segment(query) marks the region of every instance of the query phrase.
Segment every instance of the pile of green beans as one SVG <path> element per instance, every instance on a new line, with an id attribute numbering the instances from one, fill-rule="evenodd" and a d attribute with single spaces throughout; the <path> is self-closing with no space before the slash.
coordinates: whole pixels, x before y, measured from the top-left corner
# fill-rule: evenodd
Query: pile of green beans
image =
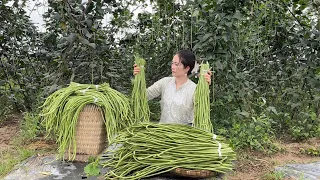
<path id="1" fill-rule="evenodd" d="M 100 164 L 109 170 L 105 175 L 105 179 L 128 179 L 132 180 L 144 178 L 168 172 L 177 168 L 184 168 L 192 170 L 206 170 L 224 173 L 233 169 L 232 161 L 236 159 L 236 154 L 225 142 L 225 138 L 213 134 L 190 126 L 178 124 L 168 124 L 140 123 L 142 124 L 132 126 L 120 131 L 117 137 L 112 140 L 112 145 L 120 147 L 113 149 L 108 149 L 101 155 Z"/>
<path id="2" fill-rule="evenodd" d="M 71 83 L 68 87 L 60 89 L 49 96 L 41 107 L 42 111 L 43 122 L 46 128 L 47 135 L 54 134 L 58 145 L 58 157 L 63 160 L 64 154 L 68 149 L 70 159 L 74 159 L 76 154 L 76 147 L 75 130 L 80 112 L 86 104 L 94 104 L 100 107 L 103 112 L 104 120 L 108 141 L 112 140 L 117 132 L 122 129 L 133 124 L 132 119 L 132 113 L 130 107 L 130 101 L 125 95 L 113 89 L 106 83 L 99 85 L 85 84 Z M 71 146 L 73 149 L 71 152 Z"/>
<path id="3" fill-rule="evenodd" d="M 135 56 L 135 65 L 136 63 L 139 68 L 140 66 L 140 71 L 136 76 L 135 74 L 131 99 L 131 105 L 134 117 L 134 120 L 138 123 L 144 122 L 145 123 L 150 121 L 150 112 L 148 104 L 147 94 L 146 91 L 145 70 L 145 65 L 146 63 L 144 59 L 138 56 Z"/>
<path id="4" fill-rule="evenodd" d="M 193 126 L 200 129 L 213 133 L 213 126 L 210 119 L 210 99 L 209 95 L 210 95 L 209 85 L 204 76 L 209 70 L 209 64 L 207 63 L 202 63 L 200 69 L 200 74 L 198 83 L 195 91 L 194 114 L 194 121 Z"/>

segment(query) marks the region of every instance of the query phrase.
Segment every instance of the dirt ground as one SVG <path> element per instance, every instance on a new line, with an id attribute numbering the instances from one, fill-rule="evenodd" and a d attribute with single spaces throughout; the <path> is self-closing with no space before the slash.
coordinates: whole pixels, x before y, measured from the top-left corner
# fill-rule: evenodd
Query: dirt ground
<path id="1" fill-rule="evenodd" d="M 308 163 L 313 162 L 320 161 L 320 157 L 314 157 L 301 152 L 303 151 L 301 150 L 310 148 L 315 147 L 319 148 L 320 144 L 320 138 L 314 138 L 304 142 L 299 143 L 289 142 L 279 142 L 280 152 L 272 155 L 267 155 L 255 152 L 246 152 L 241 154 L 239 160 L 236 164 L 236 171 L 232 174 L 226 176 L 226 179 L 231 180 L 240 180 L 244 179 L 248 180 L 265 179 L 261 178 L 266 174 L 271 174 L 276 166 L 282 166 L 286 164 L 301 163 Z M 16 136 L 19 130 L 19 121 L 22 116 L 20 115 L 15 115 L 9 120 L 4 123 L 0 124 L 0 152 L 9 148 L 13 146 L 11 142 L 14 136 Z M 55 144 L 40 139 L 27 145 L 27 149 L 28 148 L 35 150 L 46 148 L 51 148 Z"/>
<path id="2" fill-rule="evenodd" d="M 19 136 L 20 124 L 20 122 L 23 118 L 22 114 L 17 113 L 13 115 L 8 119 L 0 124 L 0 152 L 2 152 L 9 149 L 14 147 L 13 143 L 13 139 L 17 136 Z M 28 143 L 30 144 L 25 145 L 25 148 L 32 150 L 48 150 L 46 151 L 42 151 L 42 155 L 44 155 L 50 153 L 50 151 L 54 150 L 55 146 L 55 142 L 48 140 L 44 140 L 44 138 L 38 138 L 37 140 L 30 142 Z M 48 153 L 43 153 L 46 152 Z"/>
<path id="3" fill-rule="evenodd" d="M 20 114 L 17 114 L 13 115 L 8 119 L 0 124 L 0 152 L 11 148 L 12 146 L 11 141 L 14 136 L 16 136 L 16 135 L 19 130 L 20 120 L 22 119 L 22 115 Z"/>
<path id="4" fill-rule="evenodd" d="M 250 152 L 246 152 L 245 155 L 238 159 L 241 160 L 237 162 L 236 169 L 235 173 L 227 177 L 228 180 L 241 180 L 239 179 L 254 180 L 263 179 L 264 175 L 268 174 L 273 172 L 276 166 L 283 166 L 287 164 L 308 163 L 320 161 L 320 157 L 316 157 L 308 155 L 303 153 L 303 149 L 313 148 L 315 147 L 319 148 L 320 144 L 320 138 L 312 138 L 305 142 L 298 143 L 290 142 L 279 142 L 278 146 L 279 145 L 281 149 L 280 152 L 268 156 L 260 153 Z M 285 180 L 291 180 L 289 177 Z"/>

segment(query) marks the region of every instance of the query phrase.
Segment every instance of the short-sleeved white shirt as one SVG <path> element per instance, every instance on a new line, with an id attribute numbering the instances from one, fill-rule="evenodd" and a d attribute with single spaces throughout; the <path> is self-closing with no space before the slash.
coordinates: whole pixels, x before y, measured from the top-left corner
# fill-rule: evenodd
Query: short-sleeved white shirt
<path id="1" fill-rule="evenodd" d="M 147 95 L 149 100 L 153 99 L 161 95 L 161 114 L 160 123 L 169 123 L 184 124 L 188 124 L 193 123 L 194 115 L 194 93 L 196 88 L 196 84 L 190 80 L 189 80 L 177 89 L 176 88 L 175 77 L 165 77 L 156 82 L 151 86 L 147 90 Z"/>

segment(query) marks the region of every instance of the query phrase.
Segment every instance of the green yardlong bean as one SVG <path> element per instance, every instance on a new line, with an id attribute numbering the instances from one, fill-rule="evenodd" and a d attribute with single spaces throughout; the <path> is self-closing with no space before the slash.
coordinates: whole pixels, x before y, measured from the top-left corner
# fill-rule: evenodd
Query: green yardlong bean
<path id="1" fill-rule="evenodd" d="M 129 179 L 134 180 L 152 176 L 158 174 L 167 172 L 179 167 L 194 170 L 208 170 L 223 173 L 233 169 L 232 161 L 236 158 L 235 152 L 229 147 L 224 138 L 203 130 L 185 125 L 175 124 L 164 124 L 142 123 L 138 125 L 134 125 L 123 130 L 113 139 L 112 143 L 116 146 L 121 143 L 121 146 L 115 150 L 107 149 L 105 153 L 101 155 L 101 165 L 110 169 L 105 175 L 105 179 Z"/>
<path id="2" fill-rule="evenodd" d="M 194 121 L 193 126 L 200 129 L 210 132 L 213 132 L 213 127 L 210 118 L 210 100 L 209 96 L 210 94 L 209 85 L 205 79 L 204 76 L 209 70 L 209 64 L 207 63 L 202 63 L 200 69 L 200 75 L 198 83 L 195 92 L 194 113 Z"/>
<path id="3" fill-rule="evenodd" d="M 150 111 L 149 109 L 147 95 L 146 90 L 145 71 L 145 65 L 146 63 L 144 59 L 138 56 L 135 56 L 135 64 L 140 67 L 140 71 L 136 76 L 135 74 L 131 99 L 131 103 L 132 109 L 136 123 L 145 123 L 149 122 L 150 115 Z"/>
<path id="4" fill-rule="evenodd" d="M 119 130 L 124 128 L 133 124 L 132 115 L 129 99 L 124 95 L 113 89 L 106 83 L 100 85 L 84 84 L 80 84 L 72 82 L 68 87 L 60 89 L 49 96 L 41 107 L 43 119 L 48 136 L 52 132 L 56 137 L 56 141 L 58 145 L 58 157 L 63 159 L 66 150 L 71 158 L 74 159 L 76 154 L 76 150 L 75 129 L 80 112 L 86 104 L 94 104 L 98 106 L 102 109 L 104 117 L 104 121 L 108 138 L 108 141 L 111 141 Z M 73 156 L 70 155 L 72 151 Z"/>

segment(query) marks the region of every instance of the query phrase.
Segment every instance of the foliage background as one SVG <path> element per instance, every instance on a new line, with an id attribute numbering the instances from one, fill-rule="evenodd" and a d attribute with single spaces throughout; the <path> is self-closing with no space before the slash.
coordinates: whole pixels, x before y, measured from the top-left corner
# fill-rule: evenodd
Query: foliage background
<path id="1" fill-rule="evenodd" d="M 27 0 L 4 0 L 0 6 L 0 106 L 0 116 L 2 120 L 13 111 L 25 111 L 37 113 L 38 108 L 47 96 L 58 89 L 67 86 L 71 81 L 97 84 L 108 82 L 113 88 L 130 95 L 131 86 L 133 58 L 134 53 L 138 53 L 147 60 L 146 75 L 148 85 L 165 76 L 170 76 L 170 62 L 175 52 L 181 49 L 193 49 L 200 61 L 208 61 L 213 68 L 214 74 L 211 96 L 211 117 L 216 132 L 229 138 L 232 145 L 237 149 L 249 148 L 264 151 L 275 151 L 274 140 L 285 135 L 292 140 L 301 140 L 320 136 L 320 62 L 319 58 L 320 38 L 320 2 L 316 0 L 195 0 L 191 1 L 153 0 L 124 1 L 110 0 L 90 0 L 84 4 L 81 0 L 48 0 L 48 11 L 44 15 L 46 32 L 38 32 L 30 20 L 24 9 Z M 159 102 L 151 101 L 152 119 L 156 121 L 159 116 Z M 142 9 L 152 5 L 152 12 L 145 11 L 137 12 L 136 7 Z M 13 2 L 12 7 L 7 4 Z M 109 19 L 106 23 L 104 17 Z M 197 78 L 191 77 L 196 82 Z"/>

